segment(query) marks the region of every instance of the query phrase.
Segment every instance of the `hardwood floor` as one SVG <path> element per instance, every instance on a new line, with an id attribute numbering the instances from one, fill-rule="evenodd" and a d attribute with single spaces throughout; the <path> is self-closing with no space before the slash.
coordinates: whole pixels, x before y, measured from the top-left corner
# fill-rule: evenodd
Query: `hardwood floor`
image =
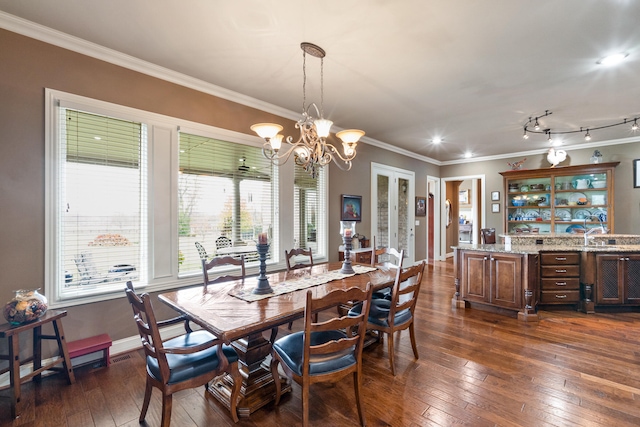
<path id="1" fill-rule="evenodd" d="M 600 426 L 640 426 L 640 313 L 586 315 L 570 311 L 541 311 L 541 322 L 529 323 L 477 310 L 457 310 L 450 308 L 453 291 L 452 263 L 436 262 L 435 266 L 427 266 L 418 305 L 416 329 L 421 359 L 414 360 L 407 330 L 396 336 L 396 377 L 390 374 L 385 345 L 377 344 L 365 350 L 365 408 L 368 426 Z M 77 384 L 68 386 L 61 375 L 48 376 L 38 385 L 27 383 L 22 392 L 27 408 L 18 420 L 10 420 L 8 399 L 0 399 L 0 425 L 5 426 L 136 426 L 144 391 L 144 361 L 140 351 L 114 357 L 110 368 L 81 368 L 76 371 Z M 173 404 L 172 426 L 292 426 L 301 424 L 300 388 L 294 384 L 292 393 L 284 398 L 279 407 L 270 405 L 233 425 L 227 410 L 205 395 L 203 388 L 176 393 Z M 352 382 L 345 380 L 335 385 L 319 384 L 311 388 L 311 398 L 316 402 L 310 412 L 311 424 L 319 426 L 358 426 Z M 155 390 L 147 416 L 147 426 L 159 426 L 161 401 Z M 280 333 L 288 333 L 285 324 Z"/>

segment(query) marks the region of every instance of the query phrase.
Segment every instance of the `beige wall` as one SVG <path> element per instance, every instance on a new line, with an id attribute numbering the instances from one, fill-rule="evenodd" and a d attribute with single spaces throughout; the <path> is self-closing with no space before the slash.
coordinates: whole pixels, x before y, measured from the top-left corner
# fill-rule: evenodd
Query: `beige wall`
<path id="1" fill-rule="evenodd" d="M 0 302 L 11 298 L 13 289 L 43 287 L 44 269 L 44 168 L 44 88 L 50 88 L 144 110 L 249 134 L 251 124 L 262 121 L 288 122 L 282 118 L 57 47 L 0 29 L 0 128 L 2 132 L 0 163 L 0 223 L 2 227 L 0 242 Z M 426 196 L 426 176 L 457 176 L 487 174 L 486 204 L 491 190 L 502 190 L 502 177 L 493 171 L 507 170 L 506 160 L 440 167 L 361 143 L 351 172 L 344 172 L 331 165 L 329 180 L 329 252 L 331 260 L 337 260 L 337 249 L 340 243 L 338 232 L 341 194 L 354 194 L 363 196 L 363 220 L 358 227 L 358 232 L 371 236 L 370 193 L 371 161 L 414 171 L 416 178 L 416 196 Z M 67 339 L 72 340 L 108 331 L 114 340 L 134 336 L 136 332 L 127 303 L 122 299 L 68 308 L 69 315 L 64 322 Z M 640 158 L 638 143 L 602 148 L 605 160 L 621 160 L 616 177 L 616 231 L 638 233 L 640 191 L 632 188 L 631 158 Z M 426 258 L 426 218 L 420 217 L 420 226 L 416 227 L 416 259 Z M 570 153 L 571 164 L 586 163 L 593 149 Z M 527 160 L 527 168 L 547 167 L 543 155 Z M 487 225 L 502 229 L 501 215 L 488 213 Z M 168 317 L 173 313 L 162 304 L 155 302 L 160 317 Z M 285 134 L 294 134 L 293 124 L 289 121 Z"/>
<path id="2" fill-rule="evenodd" d="M 0 163 L 0 223 L 2 227 L 0 242 L 0 302 L 11 298 L 15 289 L 44 287 L 44 237 L 45 173 L 44 90 L 49 88 L 248 134 L 254 134 L 248 129 L 252 123 L 268 121 L 288 124 L 284 134 L 294 135 L 293 123 L 276 116 L 117 66 L 0 29 L 0 127 L 2 131 Z M 372 161 L 416 171 L 416 195 L 426 195 L 426 174 L 438 175 L 438 167 L 365 144 L 359 144 L 357 157 L 352 170 L 346 173 L 331 165 L 329 177 L 329 252 L 331 260 L 338 260 L 340 194 L 363 195 L 363 220 L 357 230 L 370 236 L 370 165 Z M 131 316 L 131 310 L 124 298 L 104 302 L 70 307 L 64 323 L 67 340 L 74 340 L 107 331 L 114 341 L 137 334 Z M 418 260 L 426 256 L 426 227 L 422 219 L 416 242 Z M 169 318 L 174 313 L 156 300 L 155 306 L 161 318 Z M 4 350 L 4 343 L 0 343 L 0 351 Z"/>

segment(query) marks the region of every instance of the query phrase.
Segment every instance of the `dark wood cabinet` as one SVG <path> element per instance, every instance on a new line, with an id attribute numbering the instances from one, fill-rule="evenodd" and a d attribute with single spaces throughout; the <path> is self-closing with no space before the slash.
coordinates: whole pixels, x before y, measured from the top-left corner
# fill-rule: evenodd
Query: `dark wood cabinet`
<path id="1" fill-rule="evenodd" d="M 462 298 L 466 301 L 494 305 L 502 308 L 521 309 L 525 306 L 523 291 L 523 285 L 528 283 L 525 273 L 525 256 L 521 254 L 510 254 L 490 252 L 463 251 L 460 259 L 461 265 L 460 273 Z"/>
<path id="2" fill-rule="evenodd" d="M 557 305 L 562 304 L 578 304 L 580 300 L 580 253 L 576 252 L 543 252 L 540 256 L 540 287 L 541 291 L 540 296 L 540 303 Z"/>
<path id="3" fill-rule="evenodd" d="M 636 304 L 640 305 L 640 254 L 618 253 L 616 254 L 598 254 L 595 256 L 596 262 L 596 304 L 609 304 L 614 305 L 627 304 Z"/>

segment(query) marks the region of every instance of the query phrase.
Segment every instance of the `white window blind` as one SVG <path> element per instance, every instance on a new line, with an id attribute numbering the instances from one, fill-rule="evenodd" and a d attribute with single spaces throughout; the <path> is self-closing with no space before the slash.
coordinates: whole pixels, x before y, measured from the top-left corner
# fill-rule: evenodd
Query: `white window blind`
<path id="1" fill-rule="evenodd" d="M 201 272 L 200 256 L 195 243 L 200 243 L 209 258 L 221 254 L 244 255 L 247 263 L 257 263 L 257 253 L 246 250 L 256 244 L 259 233 L 267 232 L 272 243 L 271 253 L 277 245 L 273 245 L 274 232 L 273 227 L 275 211 L 274 197 L 276 184 L 271 163 L 263 156 L 260 148 L 232 142 L 181 132 L 180 141 L 178 196 L 179 272 L 183 274 Z"/>
<path id="2" fill-rule="evenodd" d="M 314 255 L 319 255 L 319 249 L 323 248 L 323 245 L 319 245 L 319 240 L 324 234 L 324 224 L 326 215 L 321 214 L 324 210 L 325 184 L 326 168 L 319 168 L 316 178 L 312 178 L 301 166 L 296 165 L 294 172 L 294 222 L 293 226 L 294 234 L 294 244 L 296 248 L 311 248 Z"/>
<path id="3" fill-rule="evenodd" d="M 141 173 L 144 126 L 140 123 L 108 117 L 60 107 L 58 158 L 59 169 L 58 194 L 58 249 L 59 281 L 58 290 L 62 298 L 85 294 L 122 288 L 122 281 L 139 279 L 142 270 L 141 249 L 141 219 L 144 206 Z"/>

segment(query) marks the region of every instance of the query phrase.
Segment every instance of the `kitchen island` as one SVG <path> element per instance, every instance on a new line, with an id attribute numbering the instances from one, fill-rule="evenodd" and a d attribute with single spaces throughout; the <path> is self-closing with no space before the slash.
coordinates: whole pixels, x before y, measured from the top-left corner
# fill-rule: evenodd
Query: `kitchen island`
<path id="1" fill-rule="evenodd" d="M 452 302 L 455 308 L 480 308 L 515 316 L 524 321 L 537 321 L 537 307 L 578 309 L 591 314 L 597 309 L 627 309 L 640 306 L 640 235 L 602 234 L 587 236 L 587 246 L 583 234 L 554 233 L 541 234 L 517 234 L 499 235 L 503 243 L 486 245 L 470 244 L 460 244 L 454 248 L 455 293 Z"/>

